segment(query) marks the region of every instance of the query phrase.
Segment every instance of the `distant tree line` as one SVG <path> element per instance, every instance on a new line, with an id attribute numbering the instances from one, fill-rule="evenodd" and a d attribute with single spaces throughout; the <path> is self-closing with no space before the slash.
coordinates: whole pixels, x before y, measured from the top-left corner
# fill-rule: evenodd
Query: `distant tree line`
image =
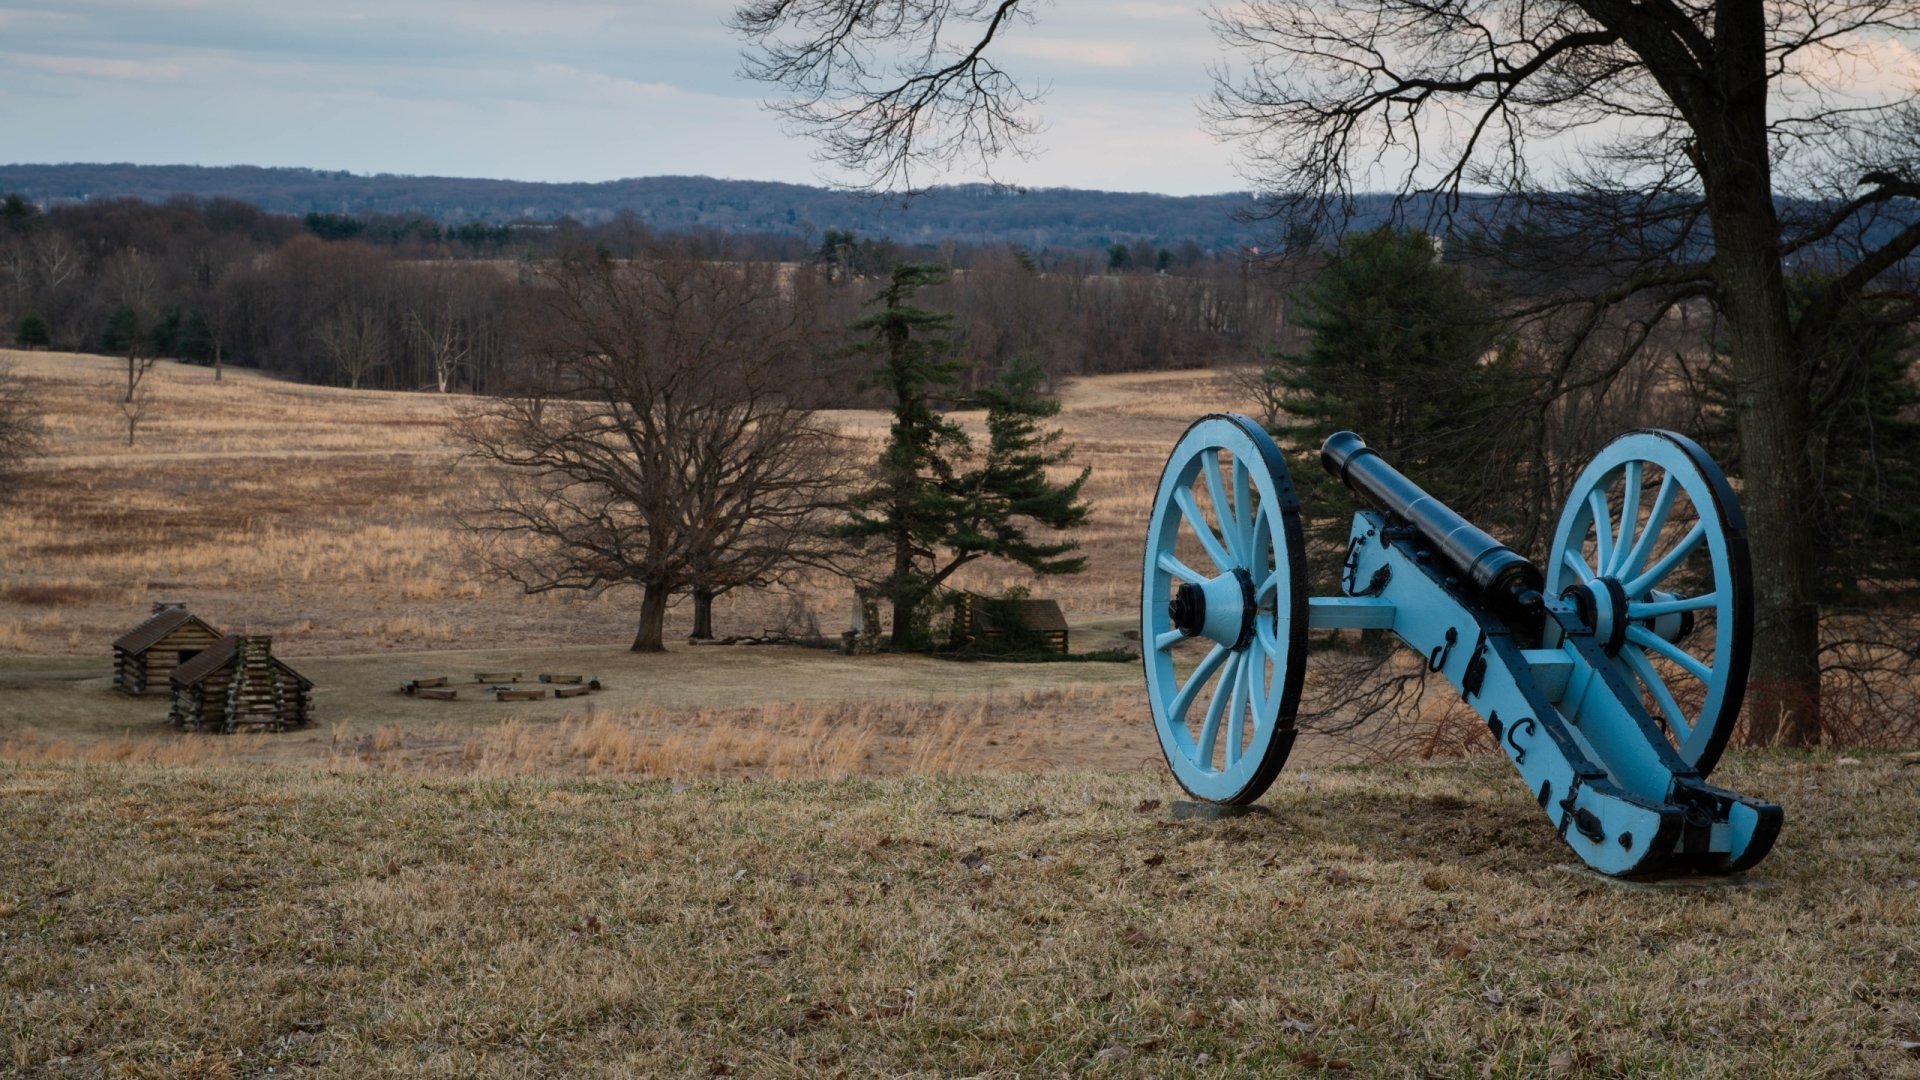
<path id="1" fill-rule="evenodd" d="M 246 365 L 310 382 L 385 389 L 504 392 L 524 386 L 537 344 L 532 336 L 543 261 L 589 253 L 630 260 L 656 240 L 639 216 L 624 212 L 592 226 L 569 220 L 537 225 L 444 224 L 416 215 L 271 214 L 236 200 L 177 197 L 161 204 L 123 198 L 40 208 L 19 195 L 0 199 L 0 328 L 15 347 L 171 358 L 213 366 Z M 1195 241 L 1039 253 L 1004 245 L 909 246 L 830 227 L 818 239 L 777 232 L 749 236 L 689 235 L 716 259 L 786 266 L 784 281 L 818 284 L 820 317 L 844 326 L 904 262 L 940 265 L 946 272 L 927 298 L 956 316 L 951 336 L 972 390 L 989 383 L 1018 357 L 1051 379 L 1066 375 L 1246 362 L 1287 341 L 1287 282 L 1276 280 L 1250 251 L 1210 252 Z M 855 393 L 852 380 L 819 384 L 824 400 L 845 404 Z M 823 344 L 813 375 L 831 370 L 833 346 Z"/>

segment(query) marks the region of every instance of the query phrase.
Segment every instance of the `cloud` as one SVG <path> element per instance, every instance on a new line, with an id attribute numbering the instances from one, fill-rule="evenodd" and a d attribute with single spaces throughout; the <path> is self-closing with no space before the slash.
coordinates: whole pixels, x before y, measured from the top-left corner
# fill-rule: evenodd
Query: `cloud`
<path id="1" fill-rule="evenodd" d="M 188 70 L 187 66 L 177 61 L 161 61 L 98 57 L 26 55 L 18 53 L 1 54 L 14 64 L 54 74 L 131 81 L 170 81 L 182 77 Z"/>
<path id="2" fill-rule="evenodd" d="M 1146 43 L 1118 40 L 1057 40 L 1016 38 L 1006 43 L 1005 50 L 1008 54 L 1032 59 L 1085 67 L 1112 69 L 1140 66 L 1145 60 L 1148 49 Z"/>

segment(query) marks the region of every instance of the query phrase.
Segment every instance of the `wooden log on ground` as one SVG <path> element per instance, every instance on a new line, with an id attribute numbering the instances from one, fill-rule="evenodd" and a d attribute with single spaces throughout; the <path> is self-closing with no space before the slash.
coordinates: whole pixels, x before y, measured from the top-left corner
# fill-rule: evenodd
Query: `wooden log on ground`
<path id="1" fill-rule="evenodd" d="M 458 693 L 457 689 L 442 687 L 423 687 L 416 690 L 416 696 L 426 699 L 435 700 L 455 700 Z"/>
<path id="2" fill-rule="evenodd" d="M 539 681 L 544 683 L 573 685 L 583 683 L 587 677 L 576 674 L 570 675 L 543 673 L 539 675 Z"/>
<path id="3" fill-rule="evenodd" d="M 411 683 L 417 688 L 432 688 L 445 687 L 448 683 L 448 678 L 444 676 L 415 679 Z"/>
<path id="4" fill-rule="evenodd" d="M 505 672 L 479 672 L 474 674 L 474 681 L 482 683 L 516 683 L 520 681 L 523 673 L 519 671 L 507 671 Z"/>
<path id="5" fill-rule="evenodd" d="M 553 692 L 554 698 L 572 698 L 587 695 L 592 688 L 584 685 L 570 686 L 556 687 Z"/>
<path id="6" fill-rule="evenodd" d="M 547 691 L 543 689 L 498 689 L 493 691 L 497 701 L 539 700 L 545 698 Z"/>

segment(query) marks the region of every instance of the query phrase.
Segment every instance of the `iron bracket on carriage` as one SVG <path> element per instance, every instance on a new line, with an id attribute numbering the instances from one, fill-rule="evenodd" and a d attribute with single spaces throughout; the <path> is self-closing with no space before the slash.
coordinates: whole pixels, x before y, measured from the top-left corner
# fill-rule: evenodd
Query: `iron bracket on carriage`
<path id="1" fill-rule="evenodd" d="M 1160 744 L 1177 781 L 1196 797 L 1227 804 L 1251 803 L 1273 782 L 1293 745 L 1310 629 L 1391 630 L 1478 713 L 1560 837 L 1593 869 L 1614 875 L 1683 869 L 1726 874 L 1753 866 L 1769 851 L 1782 823 L 1781 807 L 1706 784 L 1734 726 L 1746 685 L 1754 616 L 1744 519 L 1727 478 L 1697 444 L 1674 432 L 1647 429 L 1619 436 L 1587 466 L 1567 498 L 1544 569 L 1503 545 L 1401 475 L 1351 431 L 1334 434 L 1322 446 L 1321 465 L 1377 508 L 1355 514 L 1340 575 L 1342 596 L 1308 596 L 1301 507 L 1283 456 L 1258 424 L 1240 415 L 1208 415 L 1179 440 L 1160 479 L 1147 536 L 1142 588 L 1142 641 L 1149 697 Z"/>

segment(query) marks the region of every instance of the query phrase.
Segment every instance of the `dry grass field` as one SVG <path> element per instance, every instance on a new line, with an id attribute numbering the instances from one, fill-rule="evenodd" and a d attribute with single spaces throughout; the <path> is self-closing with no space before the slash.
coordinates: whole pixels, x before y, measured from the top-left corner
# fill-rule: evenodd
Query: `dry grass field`
<path id="1" fill-rule="evenodd" d="M 667 657 L 628 654 L 637 595 L 529 597 L 481 572 L 456 519 L 478 479 L 449 443 L 443 426 L 456 400 L 434 395 L 341 390 L 284 383 L 242 369 L 215 383 L 209 369 L 162 361 L 146 378 L 152 401 L 130 449 L 117 403 L 125 369 L 108 357 L 0 351 L 44 400 L 49 453 L 33 463 L 0 509 L 0 752 L 37 758 L 238 760 L 317 764 L 374 753 L 392 767 L 470 768 L 479 757 L 655 776 L 825 776 L 928 768 L 1132 768 L 1159 765 L 1136 666 L 967 664 L 784 648 L 675 646 Z M 1092 475 L 1093 525 L 1079 534 L 1093 569 L 1075 580 L 1038 582 L 982 565 L 965 584 L 994 591 L 1018 583 L 1063 600 L 1080 651 L 1116 646 L 1132 621 L 1145 512 L 1166 453 L 1182 428 L 1228 396 L 1210 374 L 1094 378 L 1066 387 L 1062 423 Z M 158 601 L 184 601 L 216 627 L 273 636 L 276 651 L 317 682 L 315 730 L 230 744 L 166 737 L 162 695 L 130 701 L 111 690 L 108 644 Z M 396 693 L 405 679 L 503 669 L 599 674 L 608 689 L 588 699 L 500 704 L 469 691 L 457 702 L 422 702 Z M 717 631 L 743 635 L 814 620 L 830 638 L 849 620 L 850 595 L 843 582 L 820 581 L 791 595 L 736 593 L 716 603 Z M 849 433 L 875 440 L 885 428 L 880 414 L 848 411 L 833 416 Z M 813 746 L 829 728 L 837 746 L 823 755 Z"/>
<path id="2" fill-rule="evenodd" d="M 0 1073 L 28 1077 L 1044 1076 L 1691 1077 L 1909 1077 L 1920 1075 L 1920 770 L 1910 756 L 1733 755 L 1718 775 L 1787 803 L 1790 824 L 1774 854 L 1745 888 L 1636 892 L 1580 873 L 1502 762 L 1291 771 L 1253 815 L 1183 820 L 1159 776 L 1066 772 L 1038 776 L 703 783 L 386 775 L 362 766 L 312 771 L 0 763 Z"/>
<path id="3" fill-rule="evenodd" d="M 673 646 L 665 656 L 629 654 L 633 598 L 528 598 L 478 572 L 456 522 L 476 478 L 445 441 L 446 398 L 324 389 L 162 363 L 137 447 L 125 447 L 111 360 L 1 353 L 38 385 L 51 443 L 0 510 L 0 1072 L 27 1077 L 700 1076 L 980 1076 L 1791 1077 L 1920 1076 L 1920 763 L 1911 755 L 1733 755 L 1715 778 L 1787 806 L 1789 827 L 1757 878 L 1733 888 L 1638 892 L 1579 872 L 1502 761 L 1339 768 L 1356 750 L 1310 734 L 1260 810 L 1233 817 L 1191 815 L 1159 760 L 1136 664 L 968 663 L 776 646 Z M 1132 622 L 1143 519 L 1167 450 L 1192 418 L 1232 403 L 1220 379 L 1199 374 L 1109 376 L 1067 386 L 1062 423 L 1093 471 L 1089 575 L 1035 588 L 1062 599 L 1081 651 L 1116 644 Z M 316 726 L 280 735 L 171 736 L 160 695 L 130 700 L 111 688 L 108 643 L 159 600 L 184 600 L 217 626 L 263 634 L 315 684 Z M 833 635 L 849 607 L 843 586 L 821 583 L 794 596 L 728 596 L 716 608 L 721 634 L 750 634 L 812 615 Z M 503 704 L 480 697 L 476 671 L 596 675 L 606 689 L 584 698 Z M 1461 753 L 1483 728 L 1442 725 L 1358 750 Z M 455 702 L 404 697 L 400 682 L 434 675 L 466 688 Z M 848 411 L 836 419 L 873 438 L 881 418 Z M 988 569 L 968 583 L 987 590 L 1024 582 Z"/>
<path id="4" fill-rule="evenodd" d="M 472 466 L 459 460 L 443 428 L 456 399 L 430 394 L 349 391 L 279 382 L 240 369 L 216 384 L 209 369 L 162 361 L 147 378 L 153 401 L 130 450 L 117 402 L 125 371 L 110 357 L 0 351 L 45 399 L 51 451 L 21 477 L 16 495 L 0 511 L 0 654 L 105 655 L 105 644 L 159 600 L 185 600 L 220 626 L 274 635 L 277 651 L 290 656 L 522 645 L 618 644 L 630 639 L 638 601 L 619 591 L 597 600 L 523 596 L 511 585 L 486 580 L 471 558 L 455 517 L 477 481 Z M 1059 595 L 1075 623 L 1131 612 L 1146 505 L 1166 453 L 1187 422 L 1229 400 L 1224 386 L 1202 373 L 1100 378 L 1066 388 L 1063 425 L 1094 474 L 1087 493 L 1097 509 L 1093 524 L 1080 535 L 1093 569 L 1074 581 L 1041 583 L 1035 594 Z M 788 598 L 742 593 L 716 603 L 720 633 L 752 634 L 787 618 Z M 844 627 L 852 604 L 843 585 L 824 582 L 799 597 L 831 635 Z M 877 437 L 884 425 L 878 413 L 833 414 L 851 434 Z M 1027 580 L 984 568 L 968 584 L 989 589 Z"/>

